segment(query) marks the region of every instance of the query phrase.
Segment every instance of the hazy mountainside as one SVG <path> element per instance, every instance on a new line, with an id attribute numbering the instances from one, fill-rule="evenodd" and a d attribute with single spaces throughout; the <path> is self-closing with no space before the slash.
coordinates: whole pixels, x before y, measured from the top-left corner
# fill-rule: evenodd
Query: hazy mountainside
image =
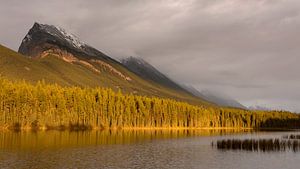
<path id="1" fill-rule="evenodd" d="M 203 99 L 207 99 L 205 95 L 204 95 L 198 90 L 193 87 L 193 86 L 181 84 L 182 87 L 191 93 L 195 96 L 203 98 Z"/>
<path id="2" fill-rule="evenodd" d="M 167 87 L 170 88 L 172 88 L 176 90 L 186 91 L 182 87 L 162 73 L 153 66 L 141 58 L 133 57 L 128 57 L 130 58 L 122 59 L 121 63 L 127 67 L 130 70 L 139 76 L 150 81 L 154 82 Z"/>
<path id="3" fill-rule="evenodd" d="M 152 82 L 147 81 L 133 73 L 120 63 L 92 47 L 82 42 L 75 36 L 68 33 L 61 28 L 50 25 L 35 23 L 23 40 L 19 50 L 20 54 L 0 45 L 0 74 L 5 77 L 12 80 L 18 80 L 23 79 L 30 82 L 36 82 L 43 79 L 47 82 L 68 86 L 77 85 L 75 86 L 108 87 L 116 90 L 120 89 L 126 93 L 132 93 L 142 95 L 165 97 L 185 101 L 196 104 L 210 104 L 203 100 L 184 92 L 180 91 Z"/>
<path id="4" fill-rule="evenodd" d="M 217 93 L 205 90 L 206 91 L 202 91 L 202 94 L 205 96 L 204 99 L 211 102 L 215 103 L 220 106 L 233 107 L 245 109 L 247 109 L 247 108 L 237 101 L 227 96 Z"/>
<path id="5" fill-rule="evenodd" d="M 269 111 L 273 110 L 264 106 L 256 105 L 253 106 L 249 106 L 248 109 L 251 110 L 255 110 L 268 111 Z"/>
<path id="6" fill-rule="evenodd" d="M 213 92 L 206 90 L 201 92 L 194 88 L 195 87 L 183 85 L 182 86 L 191 93 L 210 102 L 214 103 L 220 106 L 231 107 L 246 109 L 247 109 L 246 107 L 237 101 L 226 96 L 215 92 Z"/>
<path id="7" fill-rule="evenodd" d="M 234 107 L 246 109 L 247 108 L 235 100 L 225 96 L 215 93 L 207 91 L 200 92 L 196 89 L 190 86 L 188 87 L 189 86 L 180 85 L 173 81 L 154 67 L 150 64 L 141 58 L 131 57 L 128 58 L 124 59 L 121 62 L 130 70 L 136 74 L 146 79 L 162 85 L 171 88 L 178 90 L 180 90 L 193 94 L 193 95 L 206 100 L 210 102 L 214 103 L 220 106 Z"/>

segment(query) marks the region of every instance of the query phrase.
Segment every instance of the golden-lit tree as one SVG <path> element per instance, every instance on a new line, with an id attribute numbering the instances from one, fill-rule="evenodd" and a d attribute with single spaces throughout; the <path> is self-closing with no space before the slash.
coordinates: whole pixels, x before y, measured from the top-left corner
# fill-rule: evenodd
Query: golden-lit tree
<path id="1" fill-rule="evenodd" d="M 222 127 L 245 128 L 272 127 L 300 127 L 299 115 L 294 113 L 279 111 L 253 111 L 230 108 L 208 107 L 198 106 L 173 100 L 154 97 L 139 96 L 130 94 L 125 96 L 121 91 L 116 92 L 110 89 L 100 88 L 63 87 L 53 84 L 47 84 L 43 81 L 33 85 L 23 82 L 13 82 L 0 78 L 0 126 L 6 128 L 11 127 L 18 128 L 22 127 L 41 128 L 50 128 L 61 129 L 65 128 L 74 129 L 101 128 L 133 128 L 142 127 L 153 128 L 157 127 L 162 128 L 191 128 Z"/>

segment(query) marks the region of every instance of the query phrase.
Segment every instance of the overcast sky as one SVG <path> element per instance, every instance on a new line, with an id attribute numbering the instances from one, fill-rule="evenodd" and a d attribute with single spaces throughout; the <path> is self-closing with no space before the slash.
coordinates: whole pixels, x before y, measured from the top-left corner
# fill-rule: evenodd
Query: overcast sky
<path id="1" fill-rule="evenodd" d="M 0 0 L 0 43 L 17 51 L 21 41 L 35 21 L 42 23 L 57 25 L 76 35 L 83 41 L 116 59 L 129 56 L 140 56 L 173 79 L 183 83 L 192 85 L 200 90 L 208 89 L 222 93 L 236 99 L 246 106 L 259 105 L 280 109 L 286 109 L 300 112 L 300 0 L 205 0 L 159 1 L 151 0 L 145 1 L 109 0 L 105 1 L 93 0 L 74 0 L 70 1 L 52 0 L 47 1 L 33 0 L 22 1 L 18 0 Z"/>

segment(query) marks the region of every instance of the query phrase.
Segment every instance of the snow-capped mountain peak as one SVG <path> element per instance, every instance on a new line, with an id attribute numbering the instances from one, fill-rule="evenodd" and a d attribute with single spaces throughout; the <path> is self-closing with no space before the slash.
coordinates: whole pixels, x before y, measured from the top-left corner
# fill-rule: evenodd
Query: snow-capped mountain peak
<path id="1" fill-rule="evenodd" d="M 60 27 L 46 24 L 41 24 L 36 22 L 24 38 L 19 48 L 19 52 L 24 55 L 34 57 L 38 57 L 43 51 L 55 48 L 59 48 L 65 51 L 73 54 L 79 57 L 87 59 L 102 59 L 109 60 L 115 62 L 117 62 L 98 50 L 81 41 L 78 37 L 70 33 L 64 29 Z"/>

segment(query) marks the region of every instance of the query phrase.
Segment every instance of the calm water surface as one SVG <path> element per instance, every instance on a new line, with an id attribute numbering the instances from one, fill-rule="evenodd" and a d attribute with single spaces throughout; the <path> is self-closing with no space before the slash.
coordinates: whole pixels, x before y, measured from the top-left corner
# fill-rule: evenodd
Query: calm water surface
<path id="1" fill-rule="evenodd" d="M 245 131 L 241 132 L 227 131 L 215 131 L 199 130 L 187 131 L 183 130 L 173 131 L 166 130 L 154 131 L 143 131 L 97 131 L 75 132 L 64 131 L 30 132 L 0 132 L 0 168 L 41 168 L 41 169 L 54 168 L 151 168 L 155 169 L 160 168 L 182 168 L 193 169 L 193 168 L 206 169 L 295 169 L 299 168 L 300 157 L 300 153 L 288 152 L 264 152 L 226 151 L 221 151 L 211 146 L 211 142 L 219 139 L 234 138 L 280 138 L 284 135 L 289 134 L 295 134 L 295 132 L 257 132 Z"/>

